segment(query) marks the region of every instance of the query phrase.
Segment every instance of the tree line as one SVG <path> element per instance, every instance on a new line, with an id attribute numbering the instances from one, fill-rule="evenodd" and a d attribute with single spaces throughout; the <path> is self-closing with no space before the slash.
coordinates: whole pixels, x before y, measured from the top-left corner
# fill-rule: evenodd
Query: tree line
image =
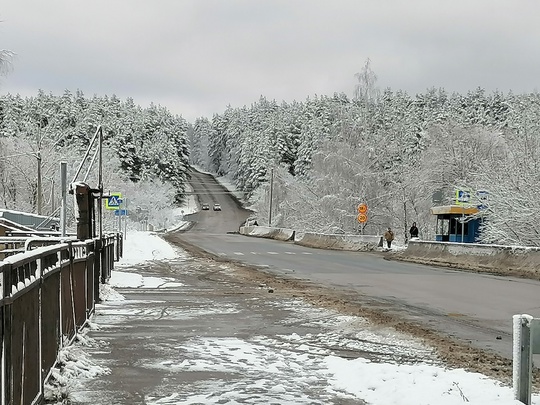
<path id="1" fill-rule="evenodd" d="M 170 113 L 165 107 L 152 104 L 146 109 L 136 105 L 132 99 L 121 100 L 115 96 L 87 97 L 78 89 L 74 94 L 66 90 L 63 95 L 57 96 L 40 91 L 34 98 L 8 94 L 0 97 L 0 204 L 1 208 L 53 215 L 59 205 L 59 162 L 68 161 L 69 180 L 73 176 L 98 126 L 102 125 L 104 137 L 104 165 L 105 185 L 113 189 L 104 191 L 128 191 L 133 209 L 137 206 L 144 212 L 150 212 L 150 221 L 164 222 L 166 215 L 170 215 L 170 211 L 164 211 L 183 201 L 187 184 L 189 152 L 187 138 L 188 123 L 181 117 Z M 96 169 L 90 175 L 88 182 L 93 187 L 97 186 Z M 42 186 L 40 196 L 37 173 L 39 165 Z"/>
<path id="2" fill-rule="evenodd" d="M 497 91 L 490 93 L 480 88 L 461 94 L 433 88 L 412 96 L 403 91 L 379 90 L 376 86 L 376 77 L 368 61 L 360 73 L 353 99 L 341 94 L 308 97 L 305 101 L 279 102 L 262 97 L 249 107 L 229 107 L 221 114 L 198 118 L 189 134 L 190 162 L 218 175 L 230 177 L 251 202 L 263 223 L 272 217 L 272 225 L 328 233 L 380 233 L 388 226 L 395 228 L 403 241 L 412 222 L 417 222 L 422 238 L 430 239 L 434 237 L 435 219 L 429 211 L 433 205 L 453 204 L 456 189 L 488 191 L 488 209 L 483 211 L 482 241 L 511 244 L 539 245 L 540 221 L 537 217 L 540 135 L 537 128 L 540 123 L 540 95 L 536 92 L 516 95 Z M 356 207 L 361 203 L 368 204 L 368 222 L 358 224 Z"/>
<path id="3" fill-rule="evenodd" d="M 329 233 L 379 233 L 390 225 L 403 240 L 411 223 L 418 222 L 421 238 L 432 239 L 435 229 L 430 209 L 435 204 L 452 204 L 456 189 L 488 191 L 489 198 L 482 233 L 482 241 L 511 244 L 540 245 L 537 209 L 540 143 L 537 128 L 540 122 L 540 94 L 488 93 L 480 87 L 463 95 L 433 88 L 412 96 L 402 91 L 376 88 L 376 77 L 368 62 L 356 77 L 358 81 L 352 99 L 345 94 L 315 95 L 303 101 L 278 102 L 261 97 L 250 106 L 227 107 L 223 113 L 197 119 L 191 124 L 157 104 L 143 109 L 130 99 L 120 100 L 115 96 L 87 97 L 80 91 L 57 96 L 40 91 L 34 98 L 8 94 L 0 97 L 0 207 L 35 212 L 39 201 L 36 174 L 37 161 L 42 163 L 43 182 L 50 185 L 43 192 L 43 214 L 53 213 L 58 204 L 53 187 L 59 188 L 58 162 L 68 160 L 70 172 L 74 172 L 97 126 L 103 126 L 105 136 L 106 184 L 115 189 L 129 190 L 134 198 L 133 204 L 160 222 L 170 217 L 173 206 L 182 202 L 187 188 L 190 164 L 231 179 L 258 213 L 261 225 L 271 217 L 272 225 Z M 368 204 L 367 223 L 358 224 L 356 208 L 361 203 Z"/>

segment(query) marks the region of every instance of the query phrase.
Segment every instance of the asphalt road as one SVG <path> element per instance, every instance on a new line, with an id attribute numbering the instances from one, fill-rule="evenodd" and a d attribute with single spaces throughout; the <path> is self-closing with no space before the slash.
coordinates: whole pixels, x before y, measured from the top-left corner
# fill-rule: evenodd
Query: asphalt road
<path id="1" fill-rule="evenodd" d="M 250 213 L 240 207 L 238 203 L 225 193 L 210 175 L 195 173 L 193 177 L 193 186 L 202 202 L 219 202 L 223 206 L 223 211 L 203 211 L 190 217 L 195 223 L 191 230 L 180 237 L 217 257 L 254 266 L 264 271 L 295 278 L 308 280 L 331 287 L 356 292 L 361 303 L 373 309 L 379 309 L 408 321 L 419 323 L 441 334 L 459 339 L 483 350 L 489 350 L 508 358 L 512 358 L 512 318 L 514 314 L 526 313 L 540 318 L 540 282 L 531 280 L 474 273 L 389 260 L 382 254 L 322 250 L 302 247 L 290 242 L 282 242 L 259 238 L 248 237 L 233 233 Z"/>
<path id="2" fill-rule="evenodd" d="M 240 224 L 253 213 L 243 208 L 239 201 L 210 175 L 198 172 L 194 170 L 190 172 L 190 183 L 194 193 L 199 201 L 200 206 L 205 203 L 210 205 L 210 209 L 185 216 L 185 219 L 195 223 L 194 232 L 202 233 L 221 234 L 225 234 L 229 232 L 237 232 Z M 213 205 L 217 203 L 221 205 L 223 211 L 213 211 Z"/>

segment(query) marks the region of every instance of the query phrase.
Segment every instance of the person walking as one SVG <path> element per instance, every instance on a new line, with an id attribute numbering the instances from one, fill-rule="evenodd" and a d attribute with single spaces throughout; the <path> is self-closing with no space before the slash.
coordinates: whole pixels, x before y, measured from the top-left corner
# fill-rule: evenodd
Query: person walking
<path id="1" fill-rule="evenodd" d="M 394 239 L 394 234 L 390 227 L 388 227 L 388 229 L 384 234 L 384 239 L 386 240 L 388 249 L 392 248 L 391 247 L 391 244 Z"/>
<path id="2" fill-rule="evenodd" d="M 410 234 L 411 238 L 418 238 L 419 231 L 416 225 L 416 221 L 415 223 L 414 221 L 410 229 Z"/>

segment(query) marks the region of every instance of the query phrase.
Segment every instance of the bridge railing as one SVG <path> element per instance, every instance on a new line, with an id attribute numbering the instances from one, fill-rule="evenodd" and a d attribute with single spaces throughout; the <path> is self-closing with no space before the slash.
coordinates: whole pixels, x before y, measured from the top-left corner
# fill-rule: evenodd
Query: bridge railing
<path id="1" fill-rule="evenodd" d="M 84 241 L 70 241 L 49 246 L 43 246 L 11 256 L 0 262 L 0 335 L 1 339 L 0 362 L 3 371 L 0 375 L 1 382 L 0 403 L 14 405 L 43 403 L 44 384 L 56 362 L 60 350 L 65 346 L 70 344 L 95 310 L 95 305 L 99 300 L 99 283 L 109 280 L 115 260 L 121 258 L 122 246 L 122 238 L 120 234 L 108 235 L 102 239 L 92 239 Z"/>

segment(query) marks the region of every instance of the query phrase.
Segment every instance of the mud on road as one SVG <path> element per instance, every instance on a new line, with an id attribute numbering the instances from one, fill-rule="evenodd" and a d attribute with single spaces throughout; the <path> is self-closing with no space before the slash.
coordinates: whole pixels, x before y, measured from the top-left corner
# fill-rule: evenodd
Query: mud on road
<path id="1" fill-rule="evenodd" d="M 307 281 L 274 274 L 260 268 L 252 267 L 240 262 L 235 262 L 225 258 L 215 256 L 191 244 L 180 234 L 169 234 L 164 238 L 171 243 L 180 247 L 195 256 L 228 263 L 234 271 L 235 281 L 248 285 L 259 284 L 272 286 L 274 294 L 287 298 L 299 298 L 318 307 L 334 310 L 344 315 L 358 316 L 368 319 L 372 324 L 393 328 L 398 331 L 422 340 L 425 344 L 435 350 L 439 359 L 452 368 L 463 368 L 469 371 L 477 372 L 500 381 L 510 386 L 512 382 L 512 361 L 495 353 L 481 350 L 473 347 L 466 342 L 442 335 L 422 324 L 406 321 L 395 315 L 392 310 L 373 298 L 358 295 L 358 293 L 315 284 Z M 535 390 L 540 389 L 540 372 L 535 369 L 533 383 Z"/>

